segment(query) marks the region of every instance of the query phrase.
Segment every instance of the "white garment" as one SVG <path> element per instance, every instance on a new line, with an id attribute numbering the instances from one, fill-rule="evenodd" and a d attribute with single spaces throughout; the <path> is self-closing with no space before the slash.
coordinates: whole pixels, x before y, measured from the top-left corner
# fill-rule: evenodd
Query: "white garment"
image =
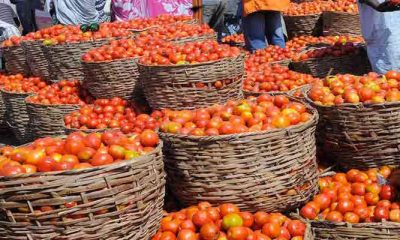
<path id="1" fill-rule="evenodd" d="M 358 3 L 360 12 L 361 24 L 363 36 L 366 41 L 368 54 L 373 70 L 378 73 L 383 74 L 390 70 L 400 70 L 400 11 L 384 13 L 379 12 L 367 5 Z M 379 0 L 380 4 L 385 0 Z"/>
<path id="2" fill-rule="evenodd" d="M 19 30 L 13 25 L 0 20 L 0 28 L 3 28 L 5 30 L 1 36 L 0 34 L 0 43 L 9 38 L 13 36 L 21 36 L 21 34 Z"/>
<path id="3" fill-rule="evenodd" d="M 100 22 L 100 17 L 99 13 L 96 9 L 95 0 L 46 0 L 45 8 L 49 13 L 50 9 L 50 3 L 53 2 L 56 12 L 57 19 L 61 24 L 68 25 L 78 25 L 83 24 L 96 23 Z"/>

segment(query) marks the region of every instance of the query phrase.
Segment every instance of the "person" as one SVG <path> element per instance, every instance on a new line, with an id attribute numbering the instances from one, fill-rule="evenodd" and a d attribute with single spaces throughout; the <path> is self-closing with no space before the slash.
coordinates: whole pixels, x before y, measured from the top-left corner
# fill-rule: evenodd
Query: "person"
<path id="1" fill-rule="evenodd" d="M 265 48 L 268 44 L 277 45 L 283 48 L 286 46 L 285 41 L 285 33 L 284 35 L 285 28 L 281 12 L 287 10 L 291 0 L 282 0 L 278 1 L 274 0 L 242 0 L 241 4 L 243 17 L 243 30 L 247 49 L 252 52 L 256 50 Z"/>
<path id="2" fill-rule="evenodd" d="M 390 70 L 400 70 L 400 50 L 399 46 L 400 38 L 400 7 L 392 5 L 387 1 L 381 0 L 359 0 L 358 5 L 360 14 L 360 18 L 362 33 L 367 45 L 367 49 L 368 57 L 372 66 L 373 71 L 378 73 L 383 74 Z"/>
<path id="3" fill-rule="evenodd" d="M 20 26 L 20 22 L 17 15 L 10 5 L 4 3 L 0 3 L 0 20 L 7 23 L 16 26 L 14 27 L 18 27 Z"/>
<path id="4" fill-rule="evenodd" d="M 206 23 L 217 32 L 218 38 L 218 40 L 221 40 L 224 26 L 224 15 L 227 9 L 227 4 L 226 0 L 204 0 L 202 1 L 203 7 L 203 19 L 205 23 Z"/>
<path id="5" fill-rule="evenodd" d="M 2 44 L 2 42 L 12 37 L 13 36 L 19 36 L 21 35 L 20 32 L 16 26 L 0 19 L 0 47 Z M 2 53 L 0 48 L 0 70 L 3 69 L 4 69 L 3 62 L 4 64 Z"/>
<path id="6" fill-rule="evenodd" d="M 132 19 L 139 18 L 143 18 L 147 16 L 147 1 L 122 0 L 112 0 L 112 19 L 116 21 L 128 21 Z"/>
<path id="7" fill-rule="evenodd" d="M 38 28 L 36 23 L 35 8 L 36 3 L 37 5 L 37 0 L 10 0 L 11 3 L 15 4 L 19 18 L 21 22 L 23 30 L 22 33 L 24 35 L 28 34 L 29 32 L 33 32 L 38 30 Z"/>

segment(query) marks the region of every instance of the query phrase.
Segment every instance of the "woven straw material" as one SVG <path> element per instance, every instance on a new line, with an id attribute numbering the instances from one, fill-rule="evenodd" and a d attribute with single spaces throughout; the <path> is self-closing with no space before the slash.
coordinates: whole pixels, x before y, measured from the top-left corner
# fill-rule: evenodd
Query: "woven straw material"
<path id="1" fill-rule="evenodd" d="M 178 44 L 184 44 L 190 42 L 200 41 L 209 40 L 216 40 L 217 38 L 216 34 L 207 34 L 205 35 L 195 36 L 184 38 L 175 39 L 171 40 L 173 43 Z"/>
<path id="2" fill-rule="evenodd" d="M 160 144 L 154 151 L 146 155 L 127 161 L 123 161 L 109 165 L 87 169 L 58 172 L 39 173 L 32 175 L 23 175 L 16 177 L 0 177 L 0 239 L 14 240 L 25 239 L 65 239 L 74 240 L 83 239 L 140 240 L 149 239 L 157 230 L 161 219 L 165 192 L 165 175 Z M 66 208 L 64 203 L 74 202 L 78 204 L 70 208 Z M 45 212 L 38 212 L 41 208 L 50 206 L 53 208 Z"/>
<path id="3" fill-rule="evenodd" d="M 164 154 L 169 186 L 180 202 L 186 205 L 192 205 L 200 201 L 208 201 L 213 204 L 219 204 L 226 202 L 237 204 L 243 210 L 255 211 L 259 210 L 268 211 L 285 211 L 298 207 L 312 197 L 317 191 L 317 171 L 315 139 L 314 134 L 318 116 L 313 109 L 313 118 L 307 123 L 285 129 L 229 135 L 200 137 L 159 133 L 165 145 Z"/>
<path id="4" fill-rule="evenodd" d="M 51 74 L 51 80 L 56 82 L 60 80 L 66 79 L 70 79 L 83 80 L 84 76 L 83 69 L 81 63 L 81 56 L 88 51 L 93 48 L 99 47 L 107 42 L 107 40 L 98 40 L 94 41 L 89 41 L 74 43 L 70 43 L 51 46 L 42 46 L 44 52 L 49 62 Z"/>
<path id="5" fill-rule="evenodd" d="M 323 32 L 324 36 L 340 36 L 345 35 L 358 36 L 362 35 L 361 29 L 360 18 L 359 14 L 354 14 L 342 12 L 331 12 L 323 12 Z"/>
<path id="6" fill-rule="evenodd" d="M 242 98 L 242 83 L 244 72 L 244 54 L 237 57 L 211 62 L 197 64 L 185 65 L 157 66 L 148 66 L 138 63 L 140 76 L 140 82 L 146 98 L 151 108 L 156 109 L 168 108 L 177 110 L 180 109 L 191 109 L 207 107 L 213 104 L 221 104 L 231 99 L 233 100 Z M 232 80 L 232 83 L 224 86 L 220 89 L 215 89 L 213 85 L 217 80 Z M 200 83 L 205 84 L 205 88 L 199 88 L 195 86 Z"/>
<path id="7" fill-rule="evenodd" d="M 139 82 L 139 74 L 137 64 L 137 58 L 131 58 L 129 59 L 122 59 L 104 62 L 96 62 L 90 63 L 82 62 L 83 69 L 85 74 L 84 84 L 94 98 L 108 98 L 119 97 L 128 100 L 138 97 L 142 95 Z"/>
<path id="8" fill-rule="evenodd" d="M 308 83 L 307 85 L 297 87 L 289 91 L 285 92 L 256 92 L 243 90 L 244 97 L 246 98 L 252 96 L 257 97 L 264 94 L 274 94 L 272 95 L 281 94 L 286 94 L 299 101 L 305 100 L 304 99 L 304 97 L 295 97 L 295 96 L 299 91 L 302 92 L 304 88 L 305 89 L 308 89 L 309 87 Z"/>
<path id="9" fill-rule="evenodd" d="M 80 105 L 48 105 L 26 102 L 29 118 L 29 125 L 31 128 L 31 133 L 34 139 L 43 137 L 48 136 L 56 136 L 65 134 L 64 125 L 64 116 L 74 111 L 79 110 Z"/>
<path id="10" fill-rule="evenodd" d="M 307 35 L 320 36 L 322 35 L 322 14 L 314 14 L 312 15 L 290 16 L 284 16 L 284 18 L 288 34 L 289 34 L 289 39 L 291 39 L 297 36 Z"/>
<path id="11" fill-rule="evenodd" d="M 50 80 L 50 69 L 48 61 L 43 52 L 42 47 L 42 41 L 22 41 L 21 44 L 24 50 L 28 64 L 30 68 L 32 75 L 40 78 L 46 80 Z"/>
<path id="12" fill-rule="evenodd" d="M 26 76 L 30 76 L 30 69 L 25 55 L 24 50 L 21 46 L 12 46 L 14 47 L 10 47 L 2 48 L 4 59 L 5 57 L 5 66 L 7 73 L 12 74 L 22 74 Z"/>
<path id="13" fill-rule="evenodd" d="M 7 130 L 8 129 L 7 125 L 6 116 L 6 108 L 2 97 L 0 94 L 0 132 L 3 132 Z"/>
<path id="14" fill-rule="evenodd" d="M 6 109 L 6 120 L 9 126 L 13 132 L 19 143 L 26 143 L 32 140 L 31 136 L 29 124 L 29 117 L 26 105 L 25 98 L 32 94 L 26 93 L 16 93 L 8 92 L 2 89 L 1 93 Z"/>
<path id="15" fill-rule="evenodd" d="M 106 131 L 118 130 L 120 129 L 111 129 L 107 128 L 99 129 L 81 129 L 67 128 L 64 124 L 64 131 L 66 135 L 68 135 L 75 132 L 82 132 L 87 134 L 94 133 L 99 132 L 97 133 L 102 133 Z"/>
<path id="16" fill-rule="evenodd" d="M 361 53 L 356 54 L 340 56 L 339 57 L 327 56 L 329 57 L 307 59 L 307 60 L 297 62 L 293 62 L 290 64 L 290 68 L 295 71 L 307 74 L 311 74 L 314 78 L 315 77 L 323 78 L 329 75 L 341 74 L 345 74 L 362 75 L 368 73 L 369 67 L 369 62 L 367 57 Z"/>
<path id="17" fill-rule="evenodd" d="M 360 169 L 366 169 L 388 165 L 400 166 L 400 149 L 398 146 L 398 141 L 400 133 L 400 103 L 370 104 L 344 104 L 337 106 L 323 106 L 315 104 L 306 93 L 306 99 L 317 109 L 320 116 L 317 133 L 317 139 L 320 144 L 324 146 L 324 150 L 329 153 L 330 157 L 333 157 L 342 168 L 347 169 L 355 168 Z"/>

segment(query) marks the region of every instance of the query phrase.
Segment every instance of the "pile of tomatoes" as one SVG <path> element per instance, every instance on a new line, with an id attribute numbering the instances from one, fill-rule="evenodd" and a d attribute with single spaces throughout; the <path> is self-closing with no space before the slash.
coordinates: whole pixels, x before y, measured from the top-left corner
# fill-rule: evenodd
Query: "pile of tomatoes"
<path id="1" fill-rule="evenodd" d="M 18 147 L 13 147 L 7 146 L 0 149 L 0 176 L 8 176 L 22 174 L 26 173 L 31 174 L 37 172 L 61 171 L 75 169 L 89 168 L 93 166 L 101 166 L 124 160 L 129 160 L 151 151 L 158 145 L 159 139 L 157 134 L 152 130 L 145 130 L 140 135 L 128 136 L 118 131 L 111 131 L 103 133 L 92 133 L 87 135 L 80 132 L 76 132 L 69 135 L 66 139 L 45 137 L 35 140 L 33 143 Z"/>
<path id="2" fill-rule="evenodd" d="M 246 69 L 253 67 L 257 67 L 266 63 L 276 62 L 279 61 L 291 59 L 293 55 L 293 52 L 288 48 L 281 48 L 278 46 L 271 45 L 267 47 L 268 48 L 258 50 L 256 51 L 247 57 L 245 64 Z"/>
<path id="3" fill-rule="evenodd" d="M 146 32 L 142 32 L 139 36 L 152 36 L 152 37 L 168 41 L 173 40 L 177 40 L 185 38 L 202 36 L 205 35 L 211 35 L 215 34 L 214 30 L 207 25 L 209 24 L 198 25 L 179 23 L 176 24 L 163 26 L 163 27 L 152 29 Z"/>
<path id="4" fill-rule="evenodd" d="M 347 74 L 343 75 L 337 75 L 332 77 L 328 77 L 325 81 L 314 84 L 309 92 L 309 96 L 316 104 L 328 106 L 336 105 L 340 105 L 344 103 L 349 103 L 356 104 L 361 102 L 366 104 L 373 103 L 377 104 L 387 102 L 395 102 L 400 101 L 400 91 L 399 87 L 400 77 L 400 72 L 394 71 L 388 71 L 384 78 L 375 73 L 370 73 L 367 75 L 361 77 Z"/>
<path id="5" fill-rule="evenodd" d="M 144 36 L 133 39 L 128 39 L 112 40 L 109 44 L 105 45 L 98 48 L 92 49 L 86 53 L 82 57 L 82 61 L 87 62 L 96 62 L 111 61 L 117 59 L 135 58 L 142 56 L 150 56 L 156 52 L 155 48 L 160 47 L 166 47 L 171 45 L 171 44 L 160 39 L 148 36 Z"/>
<path id="6" fill-rule="evenodd" d="M 284 128 L 301 123 L 306 122 L 312 117 L 303 104 L 298 102 L 291 102 L 287 97 L 282 95 L 276 96 L 262 95 L 257 98 L 251 97 L 245 100 L 237 101 L 230 101 L 224 105 L 215 105 L 207 109 L 189 110 L 176 111 L 164 110 L 164 119 L 162 124 L 160 130 L 167 133 L 200 136 L 223 135 L 250 132 L 280 128 Z"/>
<path id="7" fill-rule="evenodd" d="M 213 207 L 207 202 L 201 202 L 196 206 L 192 206 L 177 212 L 170 213 L 162 219 L 159 231 L 153 236 L 152 240 L 196 240 L 200 239 L 207 240 L 266 240 L 275 239 L 298 240 L 303 240 L 306 230 L 306 225 L 302 222 L 298 220 L 293 220 L 280 213 L 268 213 L 260 211 L 253 214 L 249 212 L 240 211 L 236 205 L 227 203 L 221 205 L 217 207 Z"/>
<path id="8" fill-rule="evenodd" d="M 126 22 L 118 22 L 121 26 L 123 28 L 133 30 L 137 30 L 139 31 L 149 29 L 149 28 L 162 26 L 163 27 L 167 25 L 178 23 L 182 23 L 190 21 L 194 19 L 190 16 L 180 15 L 175 15 L 164 14 L 160 15 L 155 18 L 139 18 L 130 20 Z"/>
<path id="9" fill-rule="evenodd" d="M 8 39 L 2 42 L 2 47 L 6 48 L 8 47 L 19 46 L 22 39 L 21 37 L 13 36 Z"/>
<path id="10" fill-rule="evenodd" d="M 310 36 L 299 36 L 292 39 L 286 43 L 286 47 L 290 49 L 295 52 L 298 52 L 308 46 L 320 44 L 326 44 L 333 45 L 338 42 L 338 43 L 342 43 L 345 44 L 348 42 L 356 43 L 360 43 L 364 42 L 363 38 L 362 37 L 352 36 L 322 36 L 318 37 Z"/>
<path id="11" fill-rule="evenodd" d="M 8 92 L 19 93 L 33 93 L 37 92 L 42 89 L 46 88 L 47 86 L 46 82 L 37 77 L 24 77 L 24 76 L 20 74 L 15 74 L 17 75 L 1 75 L 0 78 L 0 85 L 3 86 L 3 89 Z"/>
<path id="12" fill-rule="evenodd" d="M 249 71 L 247 73 L 247 77 L 244 81 L 243 88 L 245 91 L 258 92 L 262 92 L 281 91 L 285 92 L 304 85 L 312 83 L 318 80 L 310 75 L 296 72 L 289 70 L 289 68 L 278 64 L 271 65 L 265 65 L 258 71 L 253 72 Z"/>
<path id="13" fill-rule="evenodd" d="M 295 16 L 318 14 L 322 13 L 324 11 L 342 12 L 353 13 L 358 13 L 357 2 L 354 0 L 336 0 L 320 1 L 316 1 L 297 3 L 291 3 L 289 8 L 284 15 Z"/>
<path id="14" fill-rule="evenodd" d="M 79 129 L 83 130 L 88 129 L 120 129 L 124 133 L 139 133 L 146 129 L 156 129 L 159 125 L 159 121 L 162 115 L 161 112 L 157 111 L 153 112 L 151 116 L 147 114 L 143 114 L 137 113 L 134 107 L 125 100 L 117 97 L 111 99 L 98 99 L 94 101 L 93 105 L 83 105 L 80 110 L 69 114 L 64 117 L 64 123 L 67 128 Z"/>
<path id="15" fill-rule="evenodd" d="M 226 58 L 238 57 L 241 53 L 240 49 L 236 47 L 232 47 L 228 45 L 220 44 L 214 40 L 206 40 L 204 41 L 191 42 L 181 45 L 172 45 L 167 47 L 163 47 L 157 48 L 151 52 L 150 56 L 143 56 L 139 59 L 141 63 L 147 65 L 163 65 L 190 64 L 207 62 L 211 61 L 215 61 Z"/>
<path id="16" fill-rule="evenodd" d="M 222 41 L 223 43 L 234 44 L 243 44 L 245 42 L 244 35 L 245 34 L 232 34 L 234 35 L 230 35 L 223 38 Z"/>
<path id="17" fill-rule="evenodd" d="M 300 214 L 305 218 L 312 220 L 318 219 L 334 222 L 345 222 L 354 223 L 387 221 L 400 222 L 400 202 L 394 202 L 397 194 L 395 187 L 387 183 L 380 182 L 378 178 L 387 179 L 391 173 L 391 168 L 385 166 L 378 169 L 371 169 L 364 171 L 353 169 L 345 173 L 337 173 L 330 177 L 324 177 L 319 180 L 320 194 L 317 195 L 301 209 Z"/>
<path id="18" fill-rule="evenodd" d="M 342 43 L 340 42 L 336 42 L 333 46 L 329 46 L 321 48 L 311 50 L 297 56 L 293 57 L 293 61 L 302 61 L 310 59 L 318 58 L 331 57 L 329 56 L 336 57 L 337 57 L 349 55 L 355 55 L 359 53 L 360 47 L 357 45 L 351 42 Z"/>
<path id="19" fill-rule="evenodd" d="M 53 104 L 55 105 L 60 104 L 77 104 L 82 105 L 86 103 L 90 103 L 92 100 L 91 96 L 81 87 L 79 81 L 75 80 L 71 81 L 63 80 L 59 82 L 48 86 L 38 91 L 36 95 L 32 96 L 27 99 L 28 102 L 39 104 L 44 104 L 48 105 Z"/>

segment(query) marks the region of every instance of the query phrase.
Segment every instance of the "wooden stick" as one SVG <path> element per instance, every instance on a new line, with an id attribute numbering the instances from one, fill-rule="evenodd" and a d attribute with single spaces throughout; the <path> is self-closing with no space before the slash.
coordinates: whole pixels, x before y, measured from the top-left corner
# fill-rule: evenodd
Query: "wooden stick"
<path id="1" fill-rule="evenodd" d="M 193 7 L 194 15 L 195 19 L 196 19 L 201 23 L 203 23 L 203 11 L 202 6 L 203 8 L 202 0 L 193 0 Z"/>

